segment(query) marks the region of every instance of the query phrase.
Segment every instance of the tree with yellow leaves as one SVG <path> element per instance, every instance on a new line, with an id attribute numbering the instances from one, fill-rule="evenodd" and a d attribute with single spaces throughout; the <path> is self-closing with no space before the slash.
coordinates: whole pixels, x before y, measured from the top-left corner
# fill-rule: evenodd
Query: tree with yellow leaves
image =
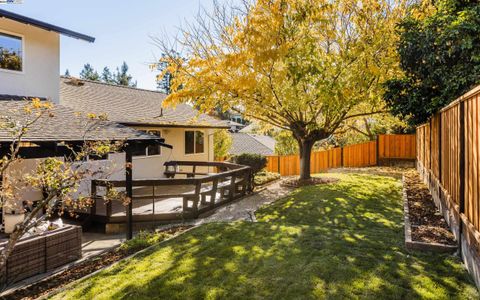
<path id="1" fill-rule="evenodd" d="M 394 47 L 396 42 L 395 25 L 404 14 L 408 4 L 402 0 L 395 1 L 387 0 L 332 1 L 324 0 L 257 0 L 243 2 L 240 6 L 215 3 L 213 11 L 200 13 L 195 23 L 181 29 L 181 33 L 174 43 L 156 39 L 163 53 L 168 53 L 162 58 L 168 61 L 168 67 L 163 71 L 172 74 L 171 93 L 165 101 L 166 106 L 182 102 L 192 102 L 203 111 L 210 111 L 216 107 L 237 110 L 247 117 L 291 131 L 299 146 L 301 163 L 300 179 L 310 179 L 310 153 L 315 142 L 329 137 L 347 120 L 384 111 L 381 99 L 382 83 L 397 73 L 398 62 Z M 176 51 L 180 52 L 185 59 L 180 59 Z"/>

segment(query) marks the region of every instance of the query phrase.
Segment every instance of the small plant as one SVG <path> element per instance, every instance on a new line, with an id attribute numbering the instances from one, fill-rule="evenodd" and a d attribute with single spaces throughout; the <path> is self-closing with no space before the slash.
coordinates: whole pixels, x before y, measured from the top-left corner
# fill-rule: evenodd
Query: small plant
<path id="1" fill-rule="evenodd" d="M 243 165 L 251 167 L 254 174 L 255 174 L 259 172 L 264 169 L 267 165 L 267 159 L 265 156 L 258 154 L 243 153 L 235 157 L 234 160 L 237 164 Z"/>
<path id="2" fill-rule="evenodd" d="M 166 232 L 158 232 L 144 231 L 140 231 L 139 234 L 130 240 L 125 241 L 120 247 L 119 250 L 124 252 L 133 253 L 140 250 L 160 242 L 172 236 L 172 235 Z"/>

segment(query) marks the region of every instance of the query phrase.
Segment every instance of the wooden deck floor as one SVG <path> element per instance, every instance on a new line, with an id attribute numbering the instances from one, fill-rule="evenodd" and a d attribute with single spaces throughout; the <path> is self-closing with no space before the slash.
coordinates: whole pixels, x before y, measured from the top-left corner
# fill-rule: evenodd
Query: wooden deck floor
<path id="1" fill-rule="evenodd" d="M 177 195 L 183 194 L 194 193 L 194 186 L 190 185 L 178 185 L 176 186 L 157 186 L 154 191 L 152 187 L 140 187 L 134 188 L 133 194 L 134 198 L 133 203 L 133 214 L 136 215 L 163 214 L 174 213 L 182 213 L 183 198 Z M 112 217 L 125 216 L 126 212 L 125 206 L 119 201 L 112 201 Z M 105 216 L 106 214 L 106 205 L 97 205 L 97 214 Z M 147 199 L 135 199 L 135 197 L 147 197 Z M 174 196 L 160 196 L 158 195 L 176 195 Z"/>

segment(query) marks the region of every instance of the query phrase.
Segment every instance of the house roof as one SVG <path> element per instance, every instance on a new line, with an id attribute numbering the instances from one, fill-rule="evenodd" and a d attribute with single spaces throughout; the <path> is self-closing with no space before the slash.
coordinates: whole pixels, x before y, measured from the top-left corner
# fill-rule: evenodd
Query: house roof
<path id="1" fill-rule="evenodd" d="M 164 140 L 120 124 L 109 121 L 93 120 L 79 114 L 68 108 L 61 105 L 54 105 L 52 109 L 48 113 L 44 114 L 35 122 L 31 125 L 22 140 L 26 142 L 38 142 L 61 141 L 69 142 L 91 140 L 136 140 L 141 141 L 156 140 L 162 144 Z M 35 112 L 28 114 L 25 109 L 29 101 L 17 99 L 26 99 L 26 97 L 16 96 L 0 95 L 0 104 L 2 108 L 0 113 L 1 123 L 14 122 L 20 125 L 35 118 Z M 12 142 L 12 137 L 11 132 L 4 126 L 0 126 L 0 142 Z"/>
<path id="2" fill-rule="evenodd" d="M 273 155 L 274 153 L 275 141 L 272 137 L 254 134 L 242 133 L 231 133 L 232 141 L 232 145 L 229 152 L 232 155 L 239 155 L 243 153 L 251 153 L 265 155 Z"/>
<path id="3" fill-rule="evenodd" d="M 121 123 L 127 125 L 137 125 L 171 127 L 194 127 L 229 128 L 228 122 L 216 119 L 205 114 L 201 114 L 194 108 L 187 104 L 179 104 L 174 108 L 162 108 L 162 102 L 166 99 L 166 94 L 160 92 L 130 87 L 109 84 L 87 80 L 81 80 L 69 77 L 61 77 L 60 92 L 60 103 L 76 111 L 90 112 L 98 114 L 106 114 L 109 120 Z"/>
<path id="4" fill-rule="evenodd" d="M 0 17 L 6 18 L 12 20 L 29 25 L 30 25 L 49 31 L 51 31 L 71 37 L 89 42 L 94 42 L 96 38 L 80 33 L 61 27 L 31 18 L 11 12 L 1 9 L 0 10 Z"/>

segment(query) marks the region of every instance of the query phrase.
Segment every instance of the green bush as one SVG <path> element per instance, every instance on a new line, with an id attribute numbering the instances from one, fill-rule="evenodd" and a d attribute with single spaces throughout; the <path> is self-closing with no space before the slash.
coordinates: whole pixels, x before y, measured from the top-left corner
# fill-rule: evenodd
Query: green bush
<path id="1" fill-rule="evenodd" d="M 248 166 L 252 168 L 253 173 L 257 173 L 263 169 L 267 166 L 267 159 L 264 155 L 256 154 L 245 153 L 239 155 L 234 158 L 235 163 L 242 165 Z"/>
<path id="2" fill-rule="evenodd" d="M 265 184 L 278 179 L 280 178 L 280 174 L 276 173 L 274 173 L 263 170 L 263 171 L 258 172 L 255 177 L 254 180 L 255 185 L 258 186 Z"/>

